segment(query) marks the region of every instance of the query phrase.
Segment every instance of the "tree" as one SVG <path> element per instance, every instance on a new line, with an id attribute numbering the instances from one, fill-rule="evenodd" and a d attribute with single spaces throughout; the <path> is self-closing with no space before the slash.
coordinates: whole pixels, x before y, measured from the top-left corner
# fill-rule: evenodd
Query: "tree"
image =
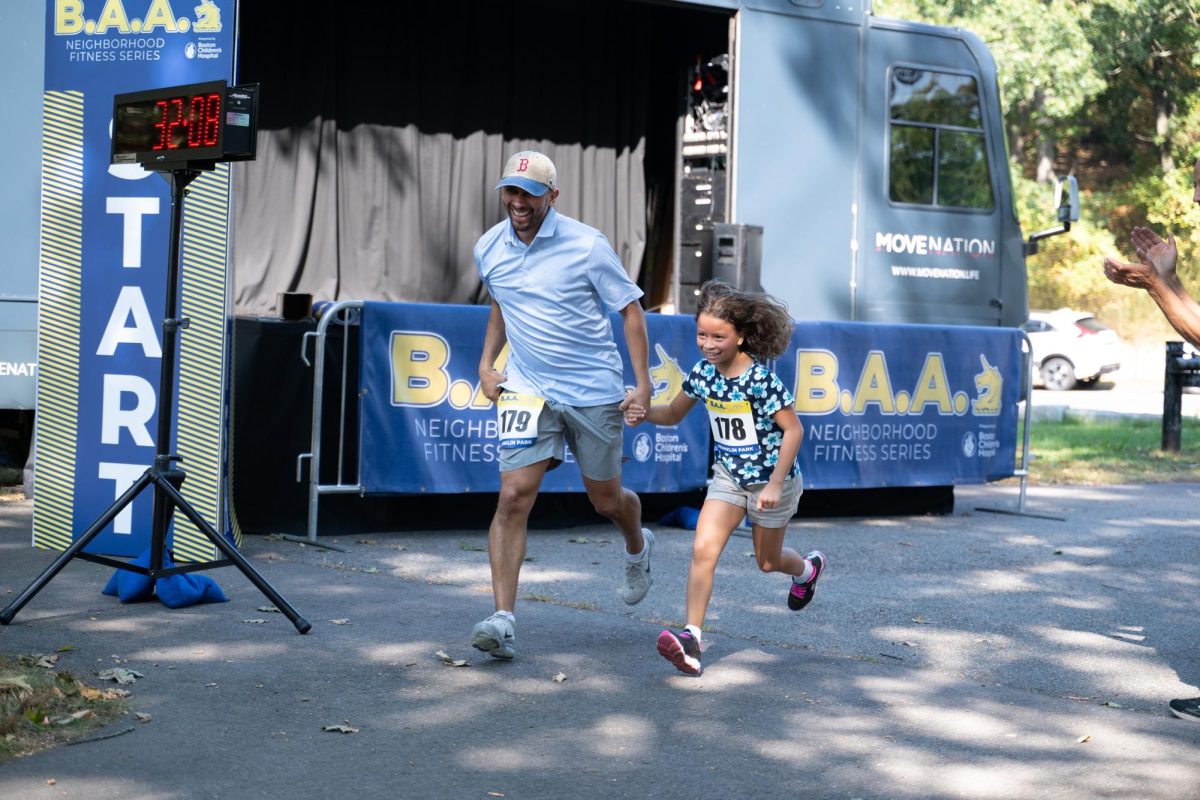
<path id="1" fill-rule="evenodd" d="M 1173 120 L 1177 112 L 1186 111 L 1200 85 L 1196 67 L 1200 64 L 1200 8 L 1191 0 L 1095 0 L 1093 13 L 1084 24 L 1088 37 L 1093 44 L 1098 66 L 1106 76 L 1111 101 L 1104 105 L 1115 117 L 1108 124 L 1134 132 L 1136 141 L 1151 145 L 1157 153 L 1161 174 L 1168 175 L 1175 167 L 1175 156 L 1183 144 Z"/>
<path id="2" fill-rule="evenodd" d="M 1083 27 L 1092 4 L 1075 0 L 949 0 L 881 0 L 875 5 L 878 12 L 945 25 L 958 25 L 980 35 L 996 59 L 1009 133 L 1010 152 L 1017 165 L 1032 166 L 1039 182 L 1053 181 L 1056 144 L 1061 131 L 1068 129 L 1083 106 L 1105 89 L 1106 85 Z M 1032 140 L 1036 147 L 1032 165 L 1029 161 L 1028 144 Z"/>

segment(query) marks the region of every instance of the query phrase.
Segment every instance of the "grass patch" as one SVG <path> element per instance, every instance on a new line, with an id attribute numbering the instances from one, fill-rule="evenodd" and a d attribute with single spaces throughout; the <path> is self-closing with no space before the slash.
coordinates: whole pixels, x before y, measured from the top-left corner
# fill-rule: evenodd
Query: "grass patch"
<path id="1" fill-rule="evenodd" d="M 102 690 L 86 685 L 69 672 L 52 670 L 53 656 L 7 656 L 0 653 L 0 763 L 78 739 L 127 713 L 126 692 L 118 689 Z"/>
<path id="2" fill-rule="evenodd" d="M 1200 480 L 1200 420 L 1184 418 L 1181 432 L 1181 449 L 1179 453 L 1164 452 L 1161 448 L 1162 425 L 1160 420 L 1138 420 L 1088 421 L 1068 418 L 1059 423 L 1036 422 L 1031 427 L 1029 478 L 1031 483 L 1049 485 L 1071 484 L 1085 485 L 1128 484 L 1163 482 L 1187 482 Z"/>

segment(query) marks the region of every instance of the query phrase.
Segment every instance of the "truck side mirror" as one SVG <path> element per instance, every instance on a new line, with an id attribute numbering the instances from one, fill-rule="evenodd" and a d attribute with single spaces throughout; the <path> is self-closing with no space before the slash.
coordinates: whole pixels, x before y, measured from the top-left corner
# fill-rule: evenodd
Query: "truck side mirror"
<path id="1" fill-rule="evenodd" d="M 1078 191 L 1078 181 L 1074 175 L 1058 178 L 1056 183 L 1054 204 L 1058 209 L 1058 221 L 1063 222 L 1073 222 L 1078 221 L 1080 211 Z"/>
<path id="2" fill-rule="evenodd" d="M 1077 179 L 1073 176 L 1066 176 L 1056 181 L 1054 202 L 1057 207 L 1057 217 L 1060 227 L 1033 233 L 1024 244 L 1024 254 L 1028 256 L 1035 255 L 1038 251 L 1038 242 L 1042 239 L 1070 231 L 1071 223 L 1079 220 L 1079 203 Z"/>

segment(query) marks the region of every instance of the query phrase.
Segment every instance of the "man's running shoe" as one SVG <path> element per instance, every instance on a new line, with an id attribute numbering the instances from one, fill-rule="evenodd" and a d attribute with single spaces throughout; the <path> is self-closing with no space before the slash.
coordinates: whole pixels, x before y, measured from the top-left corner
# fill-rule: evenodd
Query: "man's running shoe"
<path id="1" fill-rule="evenodd" d="M 663 630 L 658 637 L 657 646 L 658 651 L 663 657 L 672 662 L 676 669 L 686 674 L 697 676 L 701 675 L 703 670 L 701 662 L 701 650 L 699 642 L 686 630 L 676 634 L 668 630 Z"/>
<path id="2" fill-rule="evenodd" d="M 814 571 L 810 579 L 805 582 L 799 582 L 793 579 L 787 601 L 788 608 L 793 611 L 799 611 L 806 607 L 812 600 L 817 582 L 822 575 L 826 564 L 826 556 L 820 551 L 811 551 L 805 558 L 812 563 Z"/>
<path id="3" fill-rule="evenodd" d="M 1196 722 L 1200 722 L 1200 697 L 1180 699 L 1172 699 L 1168 705 L 1170 712 L 1176 716 L 1182 719 Z"/>
<path id="4" fill-rule="evenodd" d="M 514 642 L 515 636 L 514 624 L 507 616 L 497 612 L 483 621 L 476 624 L 472 630 L 472 646 L 486 653 L 495 658 L 509 660 L 514 658 L 515 654 Z"/>
<path id="5" fill-rule="evenodd" d="M 624 602 L 629 605 L 634 605 L 640 602 L 646 595 L 653 582 L 650 573 L 650 560 L 655 540 L 654 534 L 650 530 L 643 528 L 642 533 L 645 543 L 645 556 L 639 561 L 627 563 L 623 584 L 620 588 L 619 592 Z"/>

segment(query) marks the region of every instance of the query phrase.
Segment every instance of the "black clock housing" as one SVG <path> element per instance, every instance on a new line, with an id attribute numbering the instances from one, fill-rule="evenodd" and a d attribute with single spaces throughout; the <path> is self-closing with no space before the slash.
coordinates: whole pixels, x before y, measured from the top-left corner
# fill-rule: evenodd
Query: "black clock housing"
<path id="1" fill-rule="evenodd" d="M 254 160 L 257 136 L 258 84 L 230 86 L 224 81 L 212 81 L 120 94 L 114 97 L 111 164 L 140 164 L 148 170 L 167 170 L 186 167 L 205 167 L 223 161 Z"/>

